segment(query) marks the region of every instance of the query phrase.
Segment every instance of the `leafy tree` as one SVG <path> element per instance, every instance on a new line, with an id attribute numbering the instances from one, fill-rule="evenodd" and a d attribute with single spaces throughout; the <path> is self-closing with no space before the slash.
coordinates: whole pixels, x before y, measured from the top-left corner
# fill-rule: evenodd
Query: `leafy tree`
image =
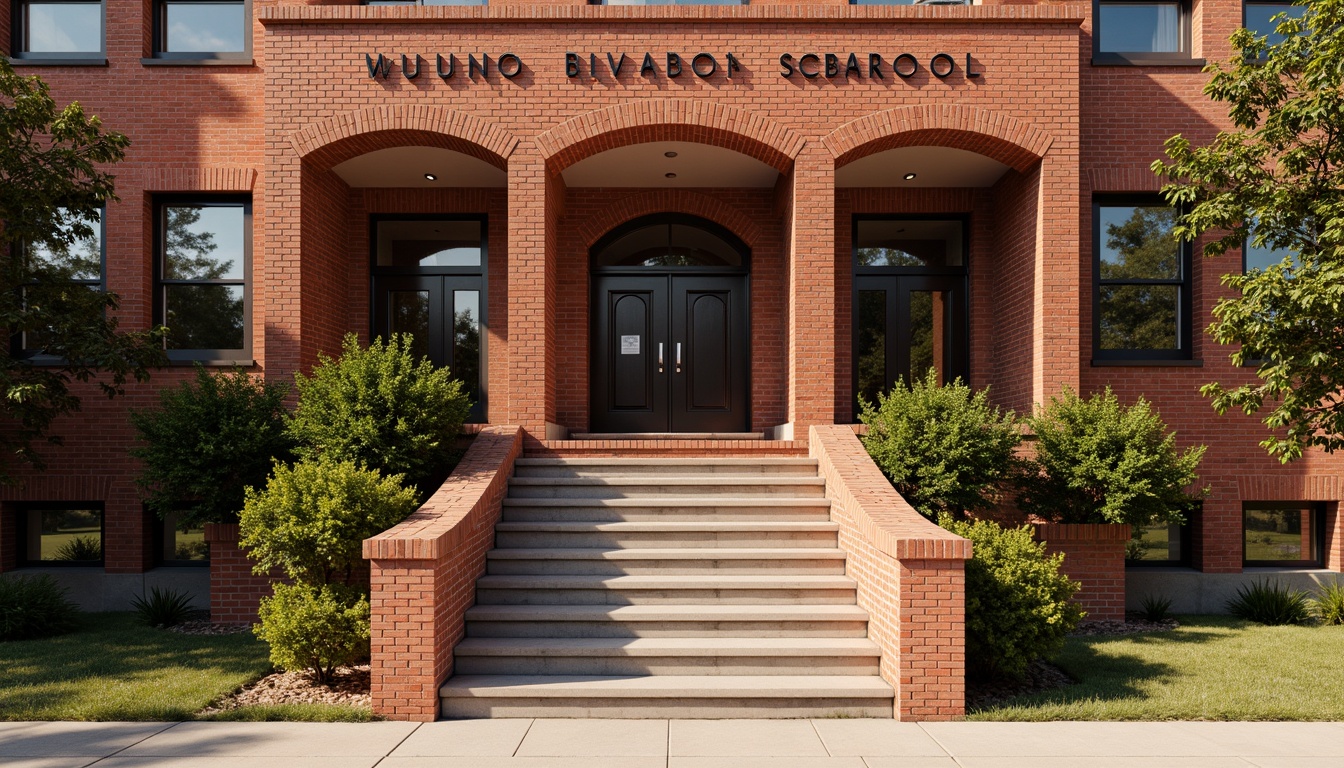
<path id="1" fill-rule="evenodd" d="M 127 333 L 119 329 L 116 295 L 72 280 L 87 276 L 99 254 L 87 250 L 104 203 L 115 198 L 112 174 L 104 168 L 121 160 L 130 141 L 121 133 L 104 131 L 97 116 L 87 116 L 77 102 L 59 109 L 40 78 L 19 76 L 0 58 L 0 316 L 10 331 L 44 353 L 41 365 L 8 349 L 0 357 L 0 447 L 11 459 L 41 467 L 43 463 L 35 442 L 61 443 L 60 436 L 51 434 L 52 425 L 60 416 L 80 410 L 81 398 L 71 390 L 71 383 L 95 381 L 109 398 L 123 393 L 127 380 L 143 380 L 163 358 L 160 329 Z M 10 479 L 11 463 L 0 464 L 0 479 Z"/>
<path id="2" fill-rule="evenodd" d="M 1300 457 L 1309 445 L 1332 451 L 1344 446 L 1344 322 L 1344 107 L 1344 0 L 1311 0 L 1300 19 L 1279 17 L 1277 44 L 1243 29 L 1233 35 L 1234 56 L 1230 62 L 1209 65 L 1213 75 L 1204 92 L 1213 100 L 1227 104 L 1233 129 L 1221 132 L 1206 146 L 1195 146 L 1181 134 L 1166 142 L 1167 160 L 1154 162 L 1152 170 L 1170 179 L 1162 190 L 1169 201 L 1186 209 L 1174 233 L 1187 241 L 1209 234 L 1205 255 L 1217 255 L 1250 244 L 1296 255 L 1266 268 L 1223 276 L 1223 283 L 1238 293 L 1217 303 L 1210 332 L 1219 343 L 1241 345 L 1230 356 L 1236 365 L 1256 364 L 1256 381 L 1240 384 L 1208 383 L 1202 390 L 1220 414 L 1236 407 L 1249 414 L 1267 411 L 1262 421 L 1273 431 L 1260 445 L 1285 463 Z"/>

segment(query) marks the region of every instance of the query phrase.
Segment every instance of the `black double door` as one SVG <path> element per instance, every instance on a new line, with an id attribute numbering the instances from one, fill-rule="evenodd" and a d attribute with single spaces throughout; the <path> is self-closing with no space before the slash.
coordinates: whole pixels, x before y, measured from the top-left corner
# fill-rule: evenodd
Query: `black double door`
<path id="1" fill-rule="evenodd" d="M 748 430 L 748 330 L 747 276 L 670 274 L 593 275 L 592 430 L 600 432 L 675 432 L 722 433 Z"/>

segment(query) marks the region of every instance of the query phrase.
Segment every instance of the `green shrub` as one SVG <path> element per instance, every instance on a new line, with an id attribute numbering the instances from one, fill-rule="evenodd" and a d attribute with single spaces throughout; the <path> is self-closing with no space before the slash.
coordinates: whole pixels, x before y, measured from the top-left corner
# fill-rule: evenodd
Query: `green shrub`
<path id="1" fill-rule="evenodd" d="M 63 543 L 54 554 L 53 559 L 61 561 L 97 561 L 103 558 L 101 539 L 95 535 L 77 536 Z"/>
<path id="2" fill-rule="evenodd" d="M 165 628 L 178 625 L 195 618 L 204 612 L 192 607 L 190 596 L 180 591 L 153 587 L 148 597 L 137 596 L 132 599 L 132 605 L 141 621 L 148 626 Z"/>
<path id="3" fill-rule="evenodd" d="M 915 380 L 909 388 L 900 382 L 888 393 L 880 394 L 877 405 L 861 402 L 860 420 L 870 428 L 862 440 L 868 452 L 904 498 L 924 515 L 935 517 L 941 512 L 982 510 L 994 506 L 1002 485 L 1017 465 L 1013 451 L 1022 439 L 1013 412 L 1002 413 L 988 403 L 987 389 L 974 392 L 959 380 L 939 387 L 935 370 L 931 369 L 924 381 Z"/>
<path id="4" fill-rule="evenodd" d="M 1035 457 L 1020 478 L 1018 504 L 1023 512 L 1049 521 L 1064 523 L 1119 523 L 1140 526 L 1157 522 L 1182 523 L 1202 495 L 1188 493 L 1186 489 L 1198 482 L 1197 470 L 1206 446 L 1193 446 L 1180 453 L 1159 414 L 1141 397 L 1133 406 L 1123 407 L 1109 388 L 1084 400 L 1066 387 L 1060 397 L 1052 398 L 1050 404 L 1026 422 L 1037 437 Z"/>
<path id="5" fill-rule="evenodd" d="M 66 590 L 48 575 L 8 576 L 0 578 L 0 641 L 37 638 L 60 634 L 74 628 L 79 609 L 66 597 Z"/>
<path id="6" fill-rule="evenodd" d="M 401 486 L 401 476 L 384 477 L 376 470 L 360 468 L 353 462 L 323 458 L 298 462 L 292 468 L 278 463 L 264 490 L 248 489 L 240 521 L 240 543 L 257 563 L 254 570 L 261 575 L 278 566 L 294 581 L 315 585 L 338 582 L 350 584 L 362 564 L 362 541 L 400 522 L 417 507 L 415 490 Z"/>
<path id="7" fill-rule="evenodd" d="M 368 658 L 370 634 L 370 605 L 365 595 L 358 590 L 338 585 L 276 584 L 273 597 L 262 599 L 259 613 L 260 623 L 254 627 L 255 634 L 269 645 L 271 661 L 278 667 L 288 670 L 310 670 L 319 682 L 328 683 L 337 667 L 357 663 Z"/>
<path id="8" fill-rule="evenodd" d="M 194 380 L 161 391 L 158 409 L 131 413 L 131 421 L 142 444 L 130 452 L 142 461 L 144 468 L 137 482 L 149 507 L 161 517 L 176 512 L 181 528 L 196 527 L 204 523 L 231 523 L 237 520 L 246 487 L 264 485 L 274 459 L 289 460 L 293 442 L 285 430 L 287 385 L 262 382 L 242 370 L 214 373 L 198 366 Z"/>
<path id="9" fill-rule="evenodd" d="M 460 382 L 451 378 L 448 369 L 437 368 L 426 359 L 414 360 L 411 336 L 394 334 L 386 344 L 376 338 L 368 348 L 360 348 L 354 334 L 345 337 L 341 359 L 334 360 L 321 354 L 311 376 L 295 375 L 300 400 L 289 430 L 299 445 L 297 452 L 303 459 L 323 456 L 342 461 L 354 461 L 387 474 L 402 474 L 425 494 L 433 490 L 430 486 L 446 473 L 453 444 L 471 407 Z"/>
<path id="10" fill-rule="evenodd" d="M 1271 626 L 1307 623 L 1311 619 L 1310 602 L 1307 592 L 1287 587 L 1278 582 L 1267 580 L 1255 580 L 1249 585 L 1238 587 L 1237 596 L 1225 605 L 1230 615 Z"/>
<path id="11" fill-rule="evenodd" d="M 1173 601 L 1169 598 L 1157 595 L 1147 595 L 1141 601 L 1139 614 L 1144 620 L 1156 623 L 1166 621 L 1170 616 L 1170 611 Z"/>
<path id="12" fill-rule="evenodd" d="M 1323 583 L 1319 586 L 1317 597 L 1311 601 L 1314 612 L 1323 625 L 1344 625 L 1344 582 L 1333 581 L 1328 583 Z"/>
<path id="13" fill-rule="evenodd" d="M 939 517 L 939 525 L 973 542 L 973 557 L 966 562 L 966 653 L 968 674 L 976 678 L 1022 677 L 1033 660 L 1052 655 L 1062 648 L 1066 635 L 1074 629 L 1085 614 L 1071 599 L 1080 587 L 1058 571 L 1064 556 L 1047 554 L 1043 543 L 1034 542 L 1030 527 L 1004 528 L 991 521 L 963 522 L 944 515 Z"/>

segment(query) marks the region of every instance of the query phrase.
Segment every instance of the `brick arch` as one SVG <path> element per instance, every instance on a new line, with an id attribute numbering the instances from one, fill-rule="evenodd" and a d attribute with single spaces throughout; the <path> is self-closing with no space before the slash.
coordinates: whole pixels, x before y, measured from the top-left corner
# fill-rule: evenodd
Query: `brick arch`
<path id="1" fill-rule="evenodd" d="M 556 173 L 583 159 L 617 147 L 656 141 L 683 141 L 709 144 L 736 151 L 761 161 L 786 174 L 804 143 L 803 137 L 762 114 L 707 101 L 663 99 L 645 99 L 621 104 L 576 116 L 539 135 L 535 140 L 550 170 Z"/>
<path id="2" fill-rule="evenodd" d="M 401 146 L 430 146 L 457 151 L 475 157 L 501 169 L 506 169 L 507 160 L 518 144 L 517 138 L 501 127 L 465 112 L 430 106 L 394 106 L 369 108 L 337 115 L 313 123 L 291 134 L 289 141 L 296 152 L 306 163 L 325 170 L 356 156 L 380 149 Z"/>
<path id="3" fill-rule="evenodd" d="M 822 141 L 835 158 L 838 167 L 878 152 L 900 147 L 933 145 L 972 151 L 1003 163 L 1021 172 L 1026 171 L 1047 152 L 1053 140 L 1049 135 L 1028 122 L 994 111 L 956 105 L 925 105 L 898 108 L 870 114 L 841 126 L 826 136 Z"/>
<path id="4" fill-rule="evenodd" d="M 576 233 L 586 252 L 606 234 L 623 224 L 639 217 L 660 213 L 673 213 L 694 215 L 725 227 L 753 250 L 758 246 L 762 238 L 760 227 L 743 212 L 719 199 L 699 193 L 671 189 L 648 192 L 623 198 L 620 203 L 605 208 L 601 214 L 587 219 Z"/>

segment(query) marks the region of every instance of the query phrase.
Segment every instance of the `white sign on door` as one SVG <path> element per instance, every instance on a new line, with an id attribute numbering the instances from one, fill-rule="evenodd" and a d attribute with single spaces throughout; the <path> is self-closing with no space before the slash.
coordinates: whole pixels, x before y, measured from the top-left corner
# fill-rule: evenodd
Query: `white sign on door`
<path id="1" fill-rule="evenodd" d="M 623 335 L 620 337 L 621 355 L 636 355 L 640 354 L 640 335 Z"/>

